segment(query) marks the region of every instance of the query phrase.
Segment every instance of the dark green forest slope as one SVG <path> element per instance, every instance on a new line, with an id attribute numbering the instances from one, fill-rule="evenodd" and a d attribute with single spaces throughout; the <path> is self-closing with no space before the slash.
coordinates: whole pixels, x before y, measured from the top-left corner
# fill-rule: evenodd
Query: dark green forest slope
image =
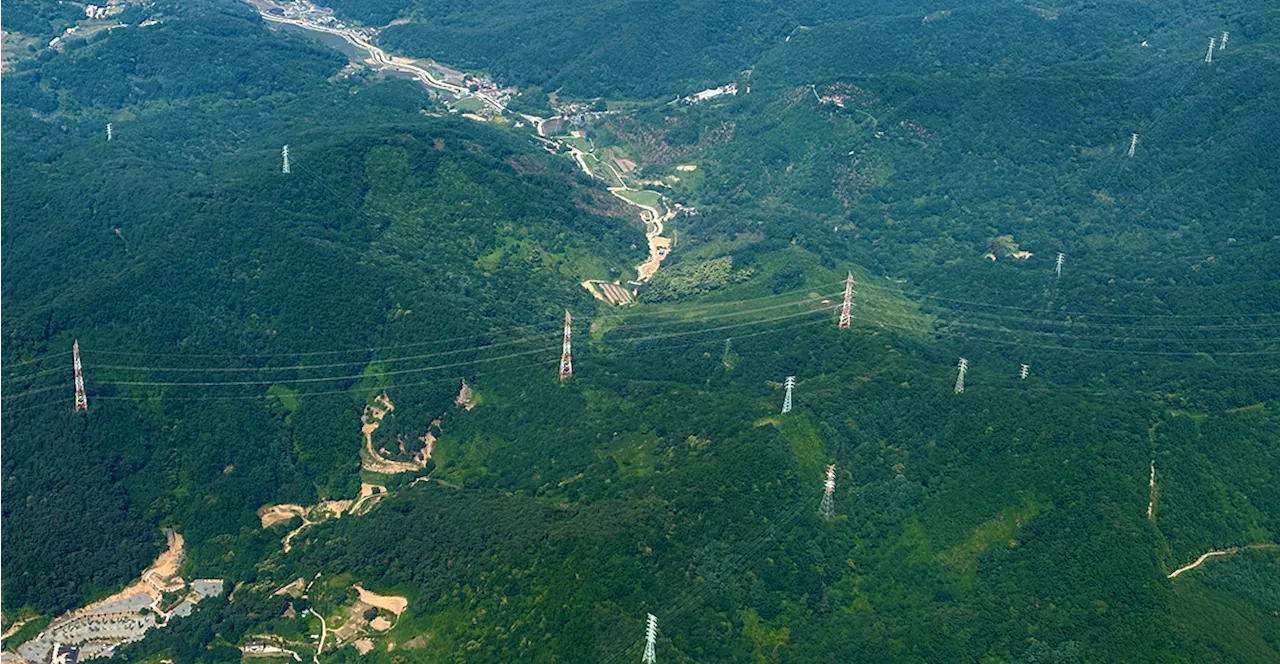
<path id="1" fill-rule="evenodd" d="M 491 327 L 549 321 L 565 307 L 589 300 L 575 277 L 598 276 L 599 265 L 626 265 L 641 234 L 623 221 L 591 214 L 606 196 L 577 184 L 569 164 L 552 161 L 522 141 L 455 121 L 422 119 L 416 111 L 430 102 L 408 83 L 325 82 L 344 62 L 320 47 L 266 33 L 246 5 L 185 3 L 167 8 L 174 18 L 139 34 L 117 34 L 5 78 L 5 148 L 5 356 L 6 360 L 5 523 L 6 603 L 60 611 L 137 574 L 161 542 L 156 522 L 174 522 L 199 543 L 255 523 L 254 510 L 266 503 L 355 494 L 360 394 L 344 394 L 357 380 L 332 380 L 377 364 L 379 351 L 320 356 L 339 366 L 322 373 L 288 369 L 305 362 L 299 351 L 368 348 L 462 338 L 483 343 Z M 72 339 L 80 340 L 95 402 L 88 417 L 73 417 L 59 406 Z M 295 390 L 328 393 L 289 409 L 252 395 L 298 378 Z M 20 104 L 27 89 L 64 100 L 56 112 L 37 117 Z M 151 388 L 146 383 L 207 382 L 262 382 L 257 388 Z M 130 69 L 114 89 L 88 89 L 113 62 Z M 233 358 L 220 374 L 191 375 L 184 367 L 208 366 L 209 355 Z M 280 174 L 280 143 L 291 143 L 293 173 Z M 114 119 L 115 139 L 105 141 L 105 121 Z M 433 386 L 423 386 L 413 399 L 428 399 Z M 169 367 L 170 371 L 130 370 L 129 366 Z M 440 379 L 419 371 L 404 378 Z M 110 524 L 107 538 L 93 524 Z"/>
<path id="2" fill-rule="evenodd" d="M 784 57 L 794 68 L 789 72 L 807 79 L 886 70 L 926 72 L 936 76 L 965 76 L 974 74 L 1040 72 L 1067 65 L 1104 76 L 1116 65 L 1108 52 L 1122 45 L 1130 49 L 1143 39 L 1221 15 L 1260 14 L 1268 11 L 1244 0 L 1217 1 L 1084 3 L 1077 0 L 1046 0 L 1041 2 L 944 0 L 925 6 L 905 0 L 790 0 L 776 3 L 703 0 L 673 4 L 648 0 L 562 1 L 505 0 L 499 2 L 420 0 L 333 0 L 329 3 L 339 14 L 375 26 L 388 26 L 382 33 L 383 44 L 400 51 L 487 69 L 503 78 L 574 96 L 670 98 L 741 77 Z"/>
<path id="3" fill-rule="evenodd" d="M 206 0 L 155 4 L 159 25 L 122 30 L 20 63 L 3 77 L 4 209 L 3 593 L 7 625 L 16 606 L 51 616 L 127 584 L 156 556 L 168 525 L 187 537 L 186 578 L 225 577 L 236 590 L 122 650 L 125 661 L 240 662 L 238 645 L 269 632 L 313 653 L 306 635 L 347 622 L 356 583 L 409 602 L 363 656 L 347 641 L 318 655 L 321 662 L 610 662 L 639 660 L 646 612 L 659 616 L 658 659 L 670 662 L 1238 663 L 1280 658 L 1280 491 L 1280 278 L 1276 140 L 1278 13 L 1229 2 L 1037 3 L 694 3 L 672 12 L 642 3 L 334 3 L 339 13 L 380 25 L 402 15 L 420 19 L 384 30 L 382 44 L 576 95 L 666 97 L 737 78 L 740 95 L 697 106 L 646 105 L 590 124 L 590 136 L 638 158 L 644 178 L 682 177 L 666 193 L 698 211 L 679 217 L 680 243 L 642 303 L 618 310 L 591 299 L 579 281 L 629 277 L 645 238 L 603 188 L 517 131 L 445 117 L 420 88 L 347 69 L 343 58 L 289 32 L 268 30 L 244 3 Z M 375 441 L 390 448 L 432 431 L 434 455 L 422 472 L 382 477 L 361 469 L 360 409 L 384 391 L 396 404 Z M 280 542 L 300 521 L 259 528 L 260 506 L 356 497 L 363 481 L 391 489 L 371 510 L 297 530 L 287 553 Z M 71 413 L 70 345 L 83 348 L 90 411 Z M 848 270 L 858 277 L 853 329 L 837 330 L 833 308 Z M 574 312 L 574 377 L 556 379 L 563 310 Z M 836 465 L 835 518 L 818 514 L 826 466 Z M 1205 66 L 1202 42 L 1229 28 L 1232 46 Z M 1168 575 L 1210 549 L 1240 550 L 1173 578 Z M 780 415 L 784 377 L 797 376 L 794 411 Z M 314 579 L 304 598 L 272 594 L 297 578 Z M 966 390 L 955 394 L 956 358 L 969 359 Z M 470 409 L 453 404 L 463 377 L 475 392 Z M 1134 159 L 1124 156 L 1130 131 L 1143 136 Z M 283 144 L 289 144 L 292 173 L 280 173 Z"/>

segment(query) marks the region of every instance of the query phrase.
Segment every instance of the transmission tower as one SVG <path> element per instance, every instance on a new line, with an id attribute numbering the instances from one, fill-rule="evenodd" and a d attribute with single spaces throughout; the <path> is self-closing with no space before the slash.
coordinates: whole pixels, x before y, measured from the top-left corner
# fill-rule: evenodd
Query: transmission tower
<path id="1" fill-rule="evenodd" d="M 1229 34 L 1227 31 L 1222 31 L 1221 38 L 1219 43 L 1218 50 L 1224 50 L 1228 42 Z"/>
<path id="2" fill-rule="evenodd" d="M 785 387 L 785 394 L 783 407 L 781 412 L 784 414 L 789 413 L 792 409 L 792 394 L 795 383 L 795 376 L 790 376 L 785 379 L 784 385 Z"/>
<path id="3" fill-rule="evenodd" d="M 842 308 L 838 326 L 839 329 L 848 329 L 851 325 L 851 310 L 854 279 L 850 271 L 846 281 Z"/>
<path id="4" fill-rule="evenodd" d="M 837 467 L 834 464 L 827 466 L 826 477 L 824 484 L 824 493 L 821 501 L 820 512 L 824 519 L 829 520 L 833 518 L 834 514 L 833 494 L 835 487 L 835 468 Z"/>
<path id="5" fill-rule="evenodd" d="M 657 618 L 652 614 L 648 614 L 647 618 L 646 635 L 646 644 L 642 660 L 643 664 L 654 664 L 656 661 L 656 652 Z"/>
<path id="6" fill-rule="evenodd" d="M 1029 365 L 1024 363 L 1020 365 L 1020 379 L 1024 380 L 1028 377 L 1029 373 Z"/>
<path id="7" fill-rule="evenodd" d="M 559 375 L 561 381 L 572 375 L 571 346 L 571 317 L 569 311 L 566 310 L 565 317 L 563 337 L 562 357 L 560 363 Z"/>
<path id="8" fill-rule="evenodd" d="M 1055 271 L 1057 276 L 1060 277 L 1061 275 L 1062 268 L 1065 258 L 1065 254 L 1060 251 L 1057 255 Z"/>
<path id="9" fill-rule="evenodd" d="M 1134 158 L 1139 138 L 1139 134 L 1134 132 L 1131 136 L 1131 142 L 1128 151 L 1128 156 Z"/>
<path id="10" fill-rule="evenodd" d="M 958 365 L 958 373 L 954 389 L 955 394 L 960 394 L 964 392 L 964 381 L 967 370 L 967 359 L 960 357 Z"/>
<path id="11" fill-rule="evenodd" d="M 290 174 L 289 152 L 289 148 L 287 144 L 282 147 L 282 173 L 286 174 Z"/>
<path id="12" fill-rule="evenodd" d="M 113 140 L 113 128 L 111 123 L 107 123 L 106 128 L 107 140 L 109 141 Z"/>
<path id="13" fill-rule="evenodd" d="M 83 410 L 87 411 L 87 398 L 85 393 L 80 354 L 78 344 L 78 339 L 73 344 L 73 356 L 74 378 L 75 396 L 74 411 L 77 412 Z"/>
<path id="14" fill-rule="evenodd" d="M 1215 39 L 1211 38 L 1209 41 L 1209 46 L 1205 58 L 1205 63 L 1211 64 L 1213 61 L 1213 52 L 1215 49 Z"/>

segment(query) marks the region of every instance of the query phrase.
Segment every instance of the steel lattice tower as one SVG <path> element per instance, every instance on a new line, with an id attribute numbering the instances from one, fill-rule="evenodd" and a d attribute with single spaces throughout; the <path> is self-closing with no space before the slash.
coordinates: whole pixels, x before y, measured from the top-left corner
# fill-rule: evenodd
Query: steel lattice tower
<path id="1" fill-rule="evenodd" d="M 73 356 L 74 378 L 75 396 L 74 411 L 78 412 L 82 410 L 87 411 L 87 398 L 85 393 L 80 354 L 77 340 L 73 344 Z"/>
<path id="2" fill-rule="evenodd" d="M 781 412 L 784 414 L 789 413 L 792 409 L 792 394 L 795 383 L 795 376 L 790 376 L 785 379 L 784 385 L 786 390 L 785 394 L 783 407 Z"/>
<path id="3" fill-rule="evenodd" d="M 965 375 L 967 371 L 967 359 L 960 357 L 958 365 L 958 373 L 954 389 L 955 394 L 960 394 L 964 392 L 964 385 Z"/>
<path id="4" fill-rule="evenodd" d="M 643 664 L 654 664 L 656 661 L 656 648 L 657 618 L 652 614 L 648 614 L 647 618 L 646 635 L 646 644 L 642 660 Z"/>
<path id="5" fill-rule="evenodd" d="M 561 381 L 572 375 L 573 371 L 572 367 L 571 352 L 571 315 L 566 309 L 564 325 L 562 355 L 560 363 L 559 376 Z"/>
<path id="6" fill-rule="evenodd" d="M 282 174 L 290 174 L 289 148 L 287 144 L 282 147 Z"/>
<path id="7" fill-rule="evenodd" d="M 851 310 L 854 280 L 851 272 L 849 272 L 846 282 L 842 307 L 838 325 L 838 329 L 848 329 L 851 325 Z"/>
<path id="8" fill-rule="evenodd" d="M 835 487 L 835 470 L 836 466 L 833 464 L 827 467 L 826 478 L 824 484 L 824 492 L 820 506 L 820 513 L 824 519 L 829 520 L 833 518 L 834 514 L 834 510 L 833 495 Z"/>

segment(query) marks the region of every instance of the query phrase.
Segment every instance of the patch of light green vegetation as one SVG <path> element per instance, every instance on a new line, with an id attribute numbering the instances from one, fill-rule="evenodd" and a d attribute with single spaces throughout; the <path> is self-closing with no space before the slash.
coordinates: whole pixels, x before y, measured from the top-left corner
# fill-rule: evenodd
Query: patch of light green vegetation
<path id="1" fill-rule="evenodd" d="M 823 442 L 812 416 L 806 413 L 794 411 L 790 414 L 767 417 L 758 421 L 757 426 L 773 426 L 788 444 L 801 471 L 807 476 L 817 477 L 827 462 Z M 781 403 L 781 390 L 775 402 Z M 770 408 L 776 407 L 776 403 L 770 402 Z"/>
<path id="2" fill-rule="evenodd" d="M 290 415 L 300 406 L 300 398 L 297 391 L 284 386 L 284 385 L 277 384 L 269 387 L 266 394 L 270 398 Z"/>
<path id="3" fill-rule="evenodd" d="M 556 258 L 560 273 L 578 280 L 588 279 L 597 280 L 608 280 L 610 275 L 610 264 L 600 257 L 571 247 L 561 254 L 548 254 Z"/>
<path id="4" fill-rule="evenodd" d="M 590 139 L 583 137 L 561 136 L 557 138 L 564 143 L 573 147 L 585 153 L 592 154 L 596 150 Z"/>
<path id="5" fill-rule="evenodd" d="M 939 554 L 939 559 L 948 566 L 961 572 L 968 580 L 973 581 L 976 577 L 978 557 L 990 547 L 999 544 L 1015 545 L 1015 537 L 1027 523 L 1039 513 L 1041 507 L 1031 495 L 1023 495 L 1021 504 L 1003 508 L 996 516 L 978 525 L 965 541 Z"/>
<path id="6" fill-rule="evenodd" d="M 732 256 L 724 256 L 719 258 L 699 262 L 684 261 L 673 267 L 659 271 L 650 281 L 647 289 L 640 293 L 639 300 L 645 302 L 655 302 L 672 301 L 685 297 L 713 291 L 749 279 L 753 270 L 747 269 L 734 270 Z"/>
<path id="7" fill-rule="evenodd" d="M 476 437 L 463 440 L 459 437 L 447 435 L 438 440 L 433 450 L 432 458 L 436 465 L 431 477 L 458 486 L 466 486 L 469 480 L 488 475 L 487 462 L 490 454 L 500 453 L 502 445 L 497 439 L 486 437 Z"/>
<path id="8" fill-rule="evenodd" d="M 719 324 L 783 317 L 825 307 L 835 319 L 846 276 L 851 269 L 855 274 L 855 294 L 853 312 L 853 326 L 892 331 L 898 334 L 927 337 L 932 328 L 933 317 L 920 312 L 917 304 L 887 286 L 859 289 L 857 284 L 872 282 L 878 286 L 887 280 L 874 280 L 855 266 L 831 268 L 823 265 L 818 257 L 801 247 L 794 246 L 757 258 L 756 273 L 743 283 L 734 283 L 702 295 L 687 297 L 671 302 L 636 304 L 636 312 L 647 314 L 630 319 L 641 325 L 651 324 L 657 320 L 673 322 L 713 318 Z M 697 262 L 705 256 L 731 250 L 750 243 L 749 237 L 732 240 L 718 240 L 713 247 L 701 246 L 681 256 L 681 264 Z"/>
<path id="9" fill-rule="evenodd" d="M 464 649 L 469 629 L 473 626 L 474 614 L 460 608 L 446 608 L 424 615 L 404 614 L 387 634 L 389 640 L 396 642 L 396 652 L 409 661 L 427 664 L 444 664 L 454 662 L 453 654 Z"/>
<path id="10" fill-rule="evenodd" d="M 619 473 L 624 477 L 641 478 L 652 475 L 655 471 L 655 462 L 654 449 L 660 441 L 654 435 L 638 432 L 625 432 L 619 434 L 609 443 L 596 451 L 600 459 L 611 458 L 618 464 Z"/>
<path id="11" fill-rule="evenodd" d="M 454 102 L 453 107 L 457 109 L 461 112 L 476 112 L 483 109 L 486 104 L 478 98 L 473 96 L 469 96 Z"/>
<path id="12" fill-rule="evenodd" d="M 627 189 L 615 191 L 617 194 L 630 201 L 638 204 L 656 208 L 660 213 L 663 211 L 661 194 L 652 190 L 642 189 Z"/>
<path id="13" fill-rule="evenodd" d="M 16 646 L 34 638 L 50 623 L 52 617 L 44 616 L 36 616 L 26 623 L 12 635 L 4 640 L 5 647 Z"/>
<path id="14" fill-rule="evenodd" d="M 765 663 L 780 661 L 780 651 L 789 644 L 790 629 L 786 627 L 771 629 L 767 622 L 762 620 L 755 608 L 747 608 L 738 612 L 743 624 L 742 630 L 744 635 L 748 637 L 754 647 L 754 662 Z M 777 621 L 786 623 L 784 619 Z"/>
<path id="15" fill-rule="evenodd" d="M 374 362 L 368 365 L 362 370 L 360 379 L 351 389 L 351 391 L 363 395 L 367 403 L 372 404 L 374 399 L 380 394 L 391 387 L 394 383 L 393 377 L 385 375 L 388 369 L 385 364 Z"/>

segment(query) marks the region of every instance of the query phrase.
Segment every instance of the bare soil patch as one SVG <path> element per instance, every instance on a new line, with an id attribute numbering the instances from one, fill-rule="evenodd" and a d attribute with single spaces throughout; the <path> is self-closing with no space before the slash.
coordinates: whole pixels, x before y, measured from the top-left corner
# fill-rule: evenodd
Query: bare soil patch
<path id="1" fill-rule="evenodd" d="M 405 472 L 415 472 L 425 466 L 425 461 L 406 462 L 394 461 L 381 456 L 372 444 L 372 435 L 379 427 L 384 417 L 389 413 L 394 411 L 394 405 L 385 393 L 375 398 L 374 403 L 366 406 L 362 419 L 362 426 L 361 431 L 364 438 L 364 453 L 362 457 L 362 467 L 368 471 L 383 474 L 397 474 Z"/>
<path id="2" fill-rule="evenodd" d="M 258 511 L 261 522 L 261 527 L 265 529 L 280 523 L 286 522 L 295 517 L 300 517 L 304 519 L 309 509 L 300 505 L 290 504 L 265 506 Z"/>
<path id="3" fill-rule="evenodd" d="M 381 595 L 364 589 L 361 584 L 357 584 L 353 587 L 358 591 L 360 601 L 375 607 L 389 611 L 398 617 L 407 609 L 408 603 L 407 598 L 401 596 Z"/>

